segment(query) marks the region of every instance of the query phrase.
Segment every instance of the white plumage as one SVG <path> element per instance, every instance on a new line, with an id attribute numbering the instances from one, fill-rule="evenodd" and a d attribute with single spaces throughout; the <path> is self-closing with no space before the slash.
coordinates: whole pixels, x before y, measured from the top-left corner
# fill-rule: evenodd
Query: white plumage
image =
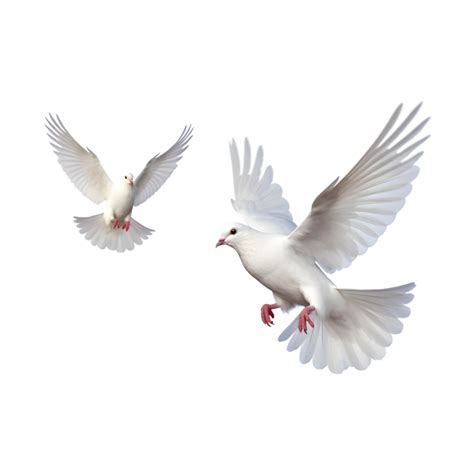
<path id="1" fill-rule="evenodd" d="M 305 307 L 281 335 L 279 341 L 289 340 L 288 351 L 300 349 L 300 359 L 303 364 L 312 360 L 316 368 L 328 367 L 332 372 L 340 373 L 350 366 L 365 370 L 373 359 L 381 359 L 385 354 L 385 348 L 392 343 L 392 335 L 400 332 L 403 326 L 400 320 L 411 313 L 407 305 L 412 299 L 413 283 L 393 288 L 374 290 L 353 290 L 337 288 L 322 270 L 330 273 L 349 266 L 353 260 L 374 244 L 402 207 L 411 189 L 411 183 L 419 171 L 415 163 L 423 153 L 416 150 L 429 136 L 416 139 L 428 120 L 427 118 L 413 128 L 412 123 L 420 107 L 421 103 L 395 128 L 402 106 L 398 107 L 379 136 L 365 154 L 342 180 L 336 179 L 315 199 L 305 220 L 297 227 L 293 221 L 287 201 L 283 198 L 281 187 L 273 181 L 272 167 L 267 167 L 262 176 L 263 150 L 259 147 L 252 170 L 250 145 L 246 138 L 242 169 L 235 141 L 230 144 L 235 196 L 232 205 L 247 225 L 236 223 L 224 231 L 216 246 L 227 244 L 237 251 L 246 270 L 261 283 L 273 292 L 276 304 L 262 306 L 261 314 L 263 322 L 268 325 L 273 324 L 273 309 L 279 307 L 285 312 L 297 305 Z"/>
<path id="2" fill-rule="evenodd" d="M 151 159 L 135 181 L 131 172 L 114 184 L 103 168 L 96 155 L 88 148 L 84 148 L 71 136 L 57 115 L 55 119 L 51 114 L 46 119 L 47 133 L 62 168 L 76 187 L 88 198 L 98 205 L 105 200 L 104 213 L 88 217 L 75 217 L 75 221 L 81 233 L 94 245 L 120 252 L 133 249 L 135 245 L 139 245 L 154 232 L 131 218 L 133 207 L 142 204 L 160 188 L 173 172 L 192 138 L 192 127 L 187 125 L 175 144 L 163 154 L 158 154 Z"/>

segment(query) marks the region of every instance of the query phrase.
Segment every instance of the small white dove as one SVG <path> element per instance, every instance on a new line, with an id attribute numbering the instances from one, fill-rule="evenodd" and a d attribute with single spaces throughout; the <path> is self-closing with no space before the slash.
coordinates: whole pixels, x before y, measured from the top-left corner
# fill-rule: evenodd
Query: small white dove
<path id="1" fill-rule="evenodd" d="M 151 159 L 135 180 L 130 172 L 114 184 L 105 171 L 96 155 L 88 148 L 83 148 L 71 135 L 58 117 L 54 118 L 51 114 L 46 119 L 47 134 L 61 166 L 75 186 L 88 198 L 97 204 L 105 201 L 104 213 L 86 217 L 74 217 L 79 230 L 92 245 L 122 252 L 133 249 L 135 244 L 140 245 L 154 231 L 142 225 L 131 217 L 133 207 L 141 204 L 157 192 L 173 172 L 187 147 L 192 135 L 193 128 L 189 126 L 185 127 L 177 142 L 163 154 L 158 154 Z"/>
<path id="2" fill-rule="evenodd" d="M 331 372 L 341 373 L 350 366 L 362 370 L 368 367 L 372 359 L 381 359 L 392 340 L 392 334 L 400 333 L 403 326 L 400 320 L 411 313 L 406 305 L 414 298 L 410 291 L 416 286 L 412 283 L 392 288 L 372 290 L 340 289 L 325 275 L 349 266 L 355 258 L 374 244 L 403 206 L 419 169 L 415 164 L 424 152 L 415 151 L 429 136 L 414 141 L 429 119 L 425 119 L 415 127 L 411 125 L 421 103 L 395 128 L 402 106 L 398 107 L 379 136 L 365 154 L 342 180 L 336 179 L 314 200 L 309 214 L 298 227 L 294 223 L 280 186 L 273 182 L 273 170 L 269 165 L 261 176 L 263 149 L 259 146 L 251 172 L 251 152 L 249 142 L 245 140 L 244 160 L 242 170 L 238 152 L 234 139 L 230 144 L 235 197 L 231 204 L 247 224 L 233 223 L 223 232 L 215 247 L 227 245 L 235 249 L 248 273 L 273 292 L 275 303 L 262 305 L 260 318 L 268 326 L 273 325 L 274 309 L 279 308 L 286 312 L 297 305 L 304 306 L 300 313 L 278 338 L 281 342 L 291 337 L 288 346 L 289 352 L 300 348 L 300 361 L 307 364 L 311 359 L 315 368 L 321 369 L 327 366 Z"/>

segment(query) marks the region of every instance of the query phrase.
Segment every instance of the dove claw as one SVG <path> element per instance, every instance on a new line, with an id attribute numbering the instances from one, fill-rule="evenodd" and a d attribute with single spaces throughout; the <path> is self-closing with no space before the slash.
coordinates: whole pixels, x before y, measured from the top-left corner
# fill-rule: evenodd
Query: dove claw
<path id="1" fill-rule="evenodd" d="M 130 221 L 128 220 L 126 220 L 122 226 L 122 230 L 123 228 L 127 233 L 130 227 Z"/>
<path id="2" fill-rule="evenodd" d="M 113 219 L 111 222 L 112 228 L 114 229 L 118 228 L 120 224 L 119 223 L 119 219 Z"/>
<path id="3" fill-rule="evenodd" d="M 271 320 L 274 318 L 274 314 L 272 310 L 280 307 L 279 305 L 275 304 L 264 304 L 261 309 L 261 318 L 263 323 L 269 327 L 271 327 L 275 323 Z"/>
<path id="4" fill-rule="evenodd" d="M 315 307 L 313 305 L 309 305 L 304 308 L 299 315 L 298 324 L 298 330 L 307 334 L 307 327 L 308 323 L 313 329 L 314 327 L 314 323 L 309 316 L 311 312 L 315 311 Z"/>

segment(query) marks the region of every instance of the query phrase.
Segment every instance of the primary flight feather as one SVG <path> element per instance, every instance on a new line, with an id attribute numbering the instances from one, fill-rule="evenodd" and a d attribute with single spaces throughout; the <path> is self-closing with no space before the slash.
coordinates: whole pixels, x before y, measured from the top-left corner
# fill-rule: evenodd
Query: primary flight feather
<path id="1" fill-rule="evenodd" d="M 273 182 L 273 169 L 268 165 L 262 176 L 263 150 L 259 148 L 252 168 L 250 144 L 245 140 L 242 167 L 235 141 L 230 142 L 235 198 L 231 203 L 246 224 L 235 223 L 225 230 L 215 246 L 228 245 L 236 250 L 246 270 L 256 279 L 273 292 L 275 303 L 262 305 L 261 320 L 268 326 L 273 325 L 274 309 L 280 308 L 285 312 L 298 305 L 304 308 L 280 336 L 280 342 L 289 339 L 288 350 L 300 349 L 300 359 L 303 364 L 312 360 L 316 368 L 328 367 L 331 372 L 340 373 L 349 367 L 365 370 L 373 359 L 381 359 L 385 354 L 385 348 L 392 343 L 392 335 L 400 332 L 403 326 L 400 319 L 408 316 L 411 310 L 406 306 L 412 299 L 413 283 L 391 288 L 375 290 L 351 290 L 337 288 L 323 271 L 330 273 L 349 266 L 355 258 L 374 244 L 402 207 L 419 170 L 415 164 L 423 152 L 417 150 L 428 137 L 417 138 L 429 119 L 425 119 L 413 127 L 413 121 L 420 108 L 421 103 L 396 127 L 402 108 L 400 104 L 374 143 L 343 179 L 336 179 L 316 197 L 307 216 L 298 227 L 293 221 L 288 202 L 283 198 L 281 186 Z"/>
<path id="2" fill-rule="evenodd" d="M 104 212 L 90 217 L 74 217 L 80 232 L 94 245 L 120 252 L 131 250 L 149 237 L 153 231 L 139 223 L 131 217 L 133 207 L 141 204 L 156 193 L 173 172 L 192 138 L 192 126 L 185 127 L 181 135 L 173 146 L 163 154 L 158 154 L 151 159 L 135 180 L 132 174 L 128 173 L 114 184 L 105 171 L 96 155 L 88 148 L 82 147 L 70 134 L 58 116 L 54 117 L 50 114 L 46 119 L 47 134 L 61 166 L 72 182 L 86 197 L 98 205 L 105 200 Z"/>

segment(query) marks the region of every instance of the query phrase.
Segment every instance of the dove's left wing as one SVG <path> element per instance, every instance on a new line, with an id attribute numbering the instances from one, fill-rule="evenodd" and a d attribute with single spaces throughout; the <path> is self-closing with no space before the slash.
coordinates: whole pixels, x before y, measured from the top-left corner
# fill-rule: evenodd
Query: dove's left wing
<path id="1" fill-rule="evenodd" d="M 134 205 L 137 206 L 144 202 L 154 194 L 165 182 L 173 172 L 187 147 L 192 136 L 193 126 L 186 126 L 181 135 L 175 144 L 163 154 L 158 154 L 150 160 L 135 181 L 136 195 Z"/>
<path id="2" fill-rule="evenodd" d="M 409 127 L 421 105 L 420 103 L 394 131 L 393 129 L 401 111 L 401 104 L 395 111 L 379 136 L 362 158 L 341 181 L 337 179 L 326 188 L 314 201 L 310 213 L 296 230 L 288 236 L 289 242 L 302 252 L 311 254 L 322 268 L 330 273 L 349 266 L 353 260 L 374 244 L 405 203 L 405 199 L 412 189 L 411 183 L 417 175 L 420 169 L 414 164 L 424 152 L 413 153 L 429 136 L 413 141 L 429 119 L 424 120 L 414 128 Z M 396 141 L 404 132 L 406 136 Z"/>
<path id="3" fill-rule="evenodd" d="M 51 141 L 55 153 L 61 166 L 75 186 L 89 199 L 98 204 L 107 198 L 108 192 L 112 183 L 97 157 L 90 149 L 83 148 L 70 134 L 63 124 L 58 115 L 55 119 L 51 114 L 46 119 L 47 134 Z"/>
<path id="4" fill-rule="evenodd" d="M 241 167 L 238 150 L 234 139 L 230 144 L 230 151 L 232 164 L 235 199 L 231 200 L 233 207 L 241 216 L 248 225 L 259 231 L 270 233 L 288 234 L 296 228 L 289 210 L 289 205 L 282 193 L 282 188 L 278 184 L 273 182 L 273 171 L 271 166 L 267 166 L 262 176 L 261 172 L 263 161 L 263 147 L 259 147 L 251 171 L 251 151 L 249 141 L 245 138 L 243 167 Z"/>

